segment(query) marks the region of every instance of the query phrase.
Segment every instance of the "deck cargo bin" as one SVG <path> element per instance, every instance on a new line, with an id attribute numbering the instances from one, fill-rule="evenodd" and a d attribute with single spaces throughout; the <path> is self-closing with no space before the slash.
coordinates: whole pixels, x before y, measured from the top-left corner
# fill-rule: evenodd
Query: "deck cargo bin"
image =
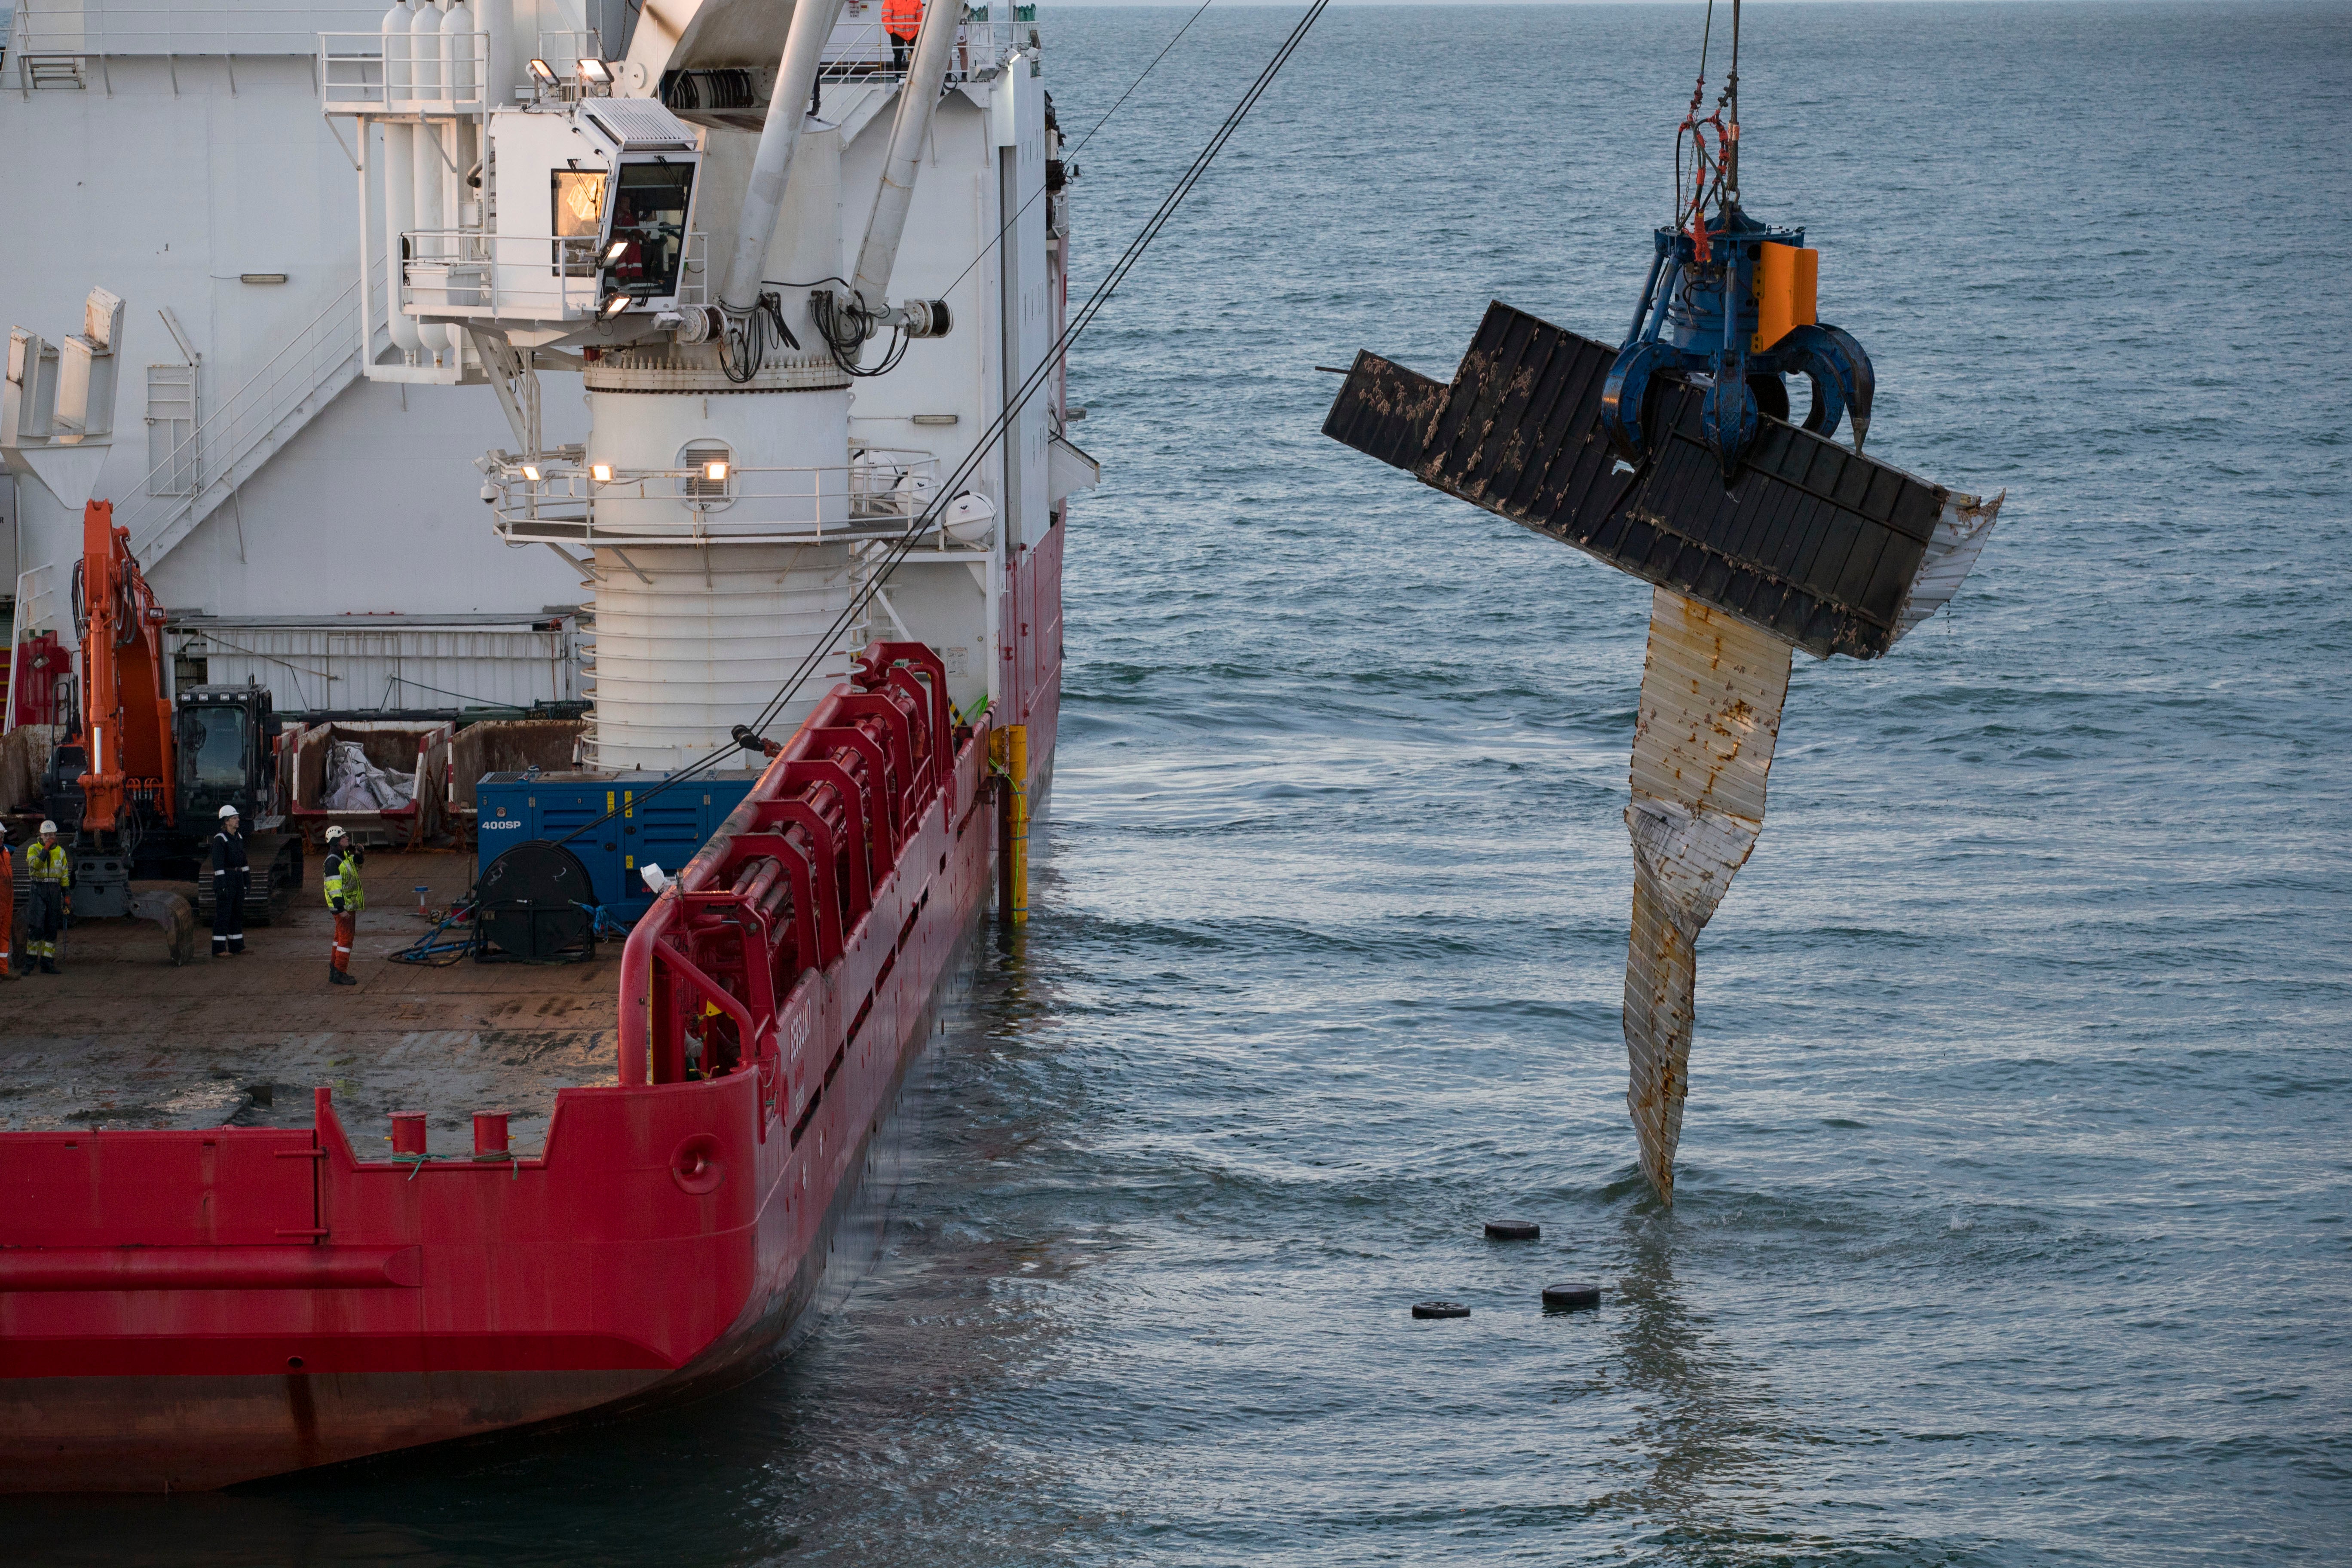
<path id="1" fill-rule="evenodd" d="M 475 841 L 478 784 L 488 774 L 522 773 L 534 767 L 543 774 L 571 773 L 578 765 L 578 749 L 588 726 L 585 720 L 487 720 L 458 730 L 451 743 L 446 795 L 447 822 L 464 843 Z"/>
<path id="2" fill-rule="evenodd" d="M 281 778 L 292 779 L 289 824 L 314 844 L 331 826 L 341 826 L 360 846 L 417 846 L 444 831 L 450 742 L 457 731 L 453 723 L 407 721 L 334 721 L 288 727 L 281 740 Z M 350 794 L 337 795 L 336 747 L 356 745 L 367 764 L 406 786 L 398 804 L 356 805 Z"/>

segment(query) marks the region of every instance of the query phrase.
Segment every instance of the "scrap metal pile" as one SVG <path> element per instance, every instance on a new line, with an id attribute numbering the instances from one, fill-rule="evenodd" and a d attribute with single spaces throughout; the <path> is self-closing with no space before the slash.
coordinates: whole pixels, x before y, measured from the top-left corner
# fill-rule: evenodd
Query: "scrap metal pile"
<path id="1" fill-rule="evenodd" d="M 1768 228 L 1738 207 L 1736 41 L 1733 77 L 1716 115 L 1701 120 L 1697 91 L 1680 133 L 1696 148 L 1696 196 L 1677 193 L 1676 225 L 1657 231 L 1654 258 L 1627 338 L 1611 347 L 1494 301 L 1450 385 L 1361 352 L 1327 418 L 1324 433 L 1454 495 L 1592 555 L 1654 585 L 1626 815 L 1637 864 L 1622 1015 L 1642 1166 L 1660 1197 L 1671 1205 L 1693 1026 L 1696 942 L 1757 841 L 1793 650 L 1874 659 L 1950 599 L 1983 549 L 2001 501 L 1958 493 L 1862 455 L 1874 373 L 1852 336 L 1813 320 L 1814 257 L 1798 230 Z M 1789 424 L 1785 374 L 1811 381 L 1811 407 L 1802 426 Z M 1842 414 L 1853 419 L 1853 449 L 1832 442 Z"/>

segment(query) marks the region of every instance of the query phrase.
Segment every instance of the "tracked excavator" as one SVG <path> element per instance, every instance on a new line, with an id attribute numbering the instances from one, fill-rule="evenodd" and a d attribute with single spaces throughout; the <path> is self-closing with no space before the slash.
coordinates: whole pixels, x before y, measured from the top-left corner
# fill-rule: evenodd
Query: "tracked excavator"
<path id="1" fill-rule="evenodd" d="M 74 914 L 80 919 L 132 916 L 158 921 L 177 963 L 193 955 L 195 931 L 212 922 L 212 888 L 203 868 L 222 805 L 235 805 L 247 827 L 247 849 L 255 876 L 244 919 L 254 925 L 284 921 L 303 877 L 300 839 L 282 830 L 274 745 L 279 728 L 268 690 L 259 687 L 194 687 L 173 699 L 165 691 L 162 609 L 138 565 L 126 529 L 113 523 L 111 503 L 92 500 L 84 507 L 84 547 L 70 597 L 81 657 L 78 731 L 56 748 L 44 783 L 47 809 L 74 845 Z M 197 897 L 131 890 L 132 879 L 194 879 Z"/>

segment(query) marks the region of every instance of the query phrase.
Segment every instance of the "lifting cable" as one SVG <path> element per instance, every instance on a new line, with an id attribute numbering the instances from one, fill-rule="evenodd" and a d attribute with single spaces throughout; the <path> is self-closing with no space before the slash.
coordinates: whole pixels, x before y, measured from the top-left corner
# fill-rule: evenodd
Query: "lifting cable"
<path id="1" fill-rule="evenodd" d="M 1205 11 L 1213 0 L 1202 0 L 1202 5 L 1196 9 L 1086 134 L 1065 153 L 1066 160 L 1073 160 L 1133 94 Z M 1020 219 L 1045 192 L 1042 187 L 1018 208 L 940 294 L 949 295 L 1014 227 Z"/>
<path id="2" fill-rule="evenodd" d="M 1087 329 L 1209 168 L 1331 1 L 1315 0 L 1312 5 L 1056 339 L 992 424 L 935 493 L 935 499 L 892 544 L 880 564 L 750 727 L 754 733 L 766 729 L 830 650 L 827 645 L 866 608 L 886 575 L 936 523 L 940 510 L 951 500 L 1030 400 L 1048 383 L 1072 344 Z"/>
<path id="3" fill-rule="evenodd" d="M 1312 0 L 1312 4 L 1070 321 L 944 483 L 936 489 L 933 500 L 894 541 L 861 587 L 747 729 L 755 735 L 771 726 L 820 663 L 833 654 L 835 641 L 869 605 L 885 577 L 938 522 L 941 510 L 950 503 L 1032 398 L 1047 384 L 1072 343 L 1087 330 L 1200 180 L 1300 45 L 1331 0 Z M 745 747 L 731 742 L 671 774 L 630 801 L 631 809 L 739 754 Z M 621 814 L 617 805 L 552 842 L 560 847 Z M 1172 37 L 1152 66 L 1175 45 Z M 971 265 L 988 254 L 985 247 Z"/>
<path id="4" fill-rule="evenodd" d="M 1708 0 L 1698 72 L 1687 112 L 1676 131 L 1675 166 L 1675 226 L 1691 237 L 1696 263 L 1704 267 L 1711 257 L 1704 209 L 1711 195 L 1725 205 L 1736 205 L 1738 197 L 1738 95 L 1740 0 L 1732 0 L 1732 61 L 1727 82 L 1712 114 L 1701 118 L 1714 0 Z M 1687 202 L 1684 199 L 1684 142 L 1690 142 L 1693 183 Z M 1710 153 L 1706 137 L 1712 129 L 1715 147 Z"/>

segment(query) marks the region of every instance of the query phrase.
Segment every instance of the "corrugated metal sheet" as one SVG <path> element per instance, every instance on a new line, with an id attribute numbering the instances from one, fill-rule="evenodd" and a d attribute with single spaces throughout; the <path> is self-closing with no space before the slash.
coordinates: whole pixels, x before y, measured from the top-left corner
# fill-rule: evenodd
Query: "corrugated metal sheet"
<path id="1" fill-rule="evenodd" d="M 1449 387 L 1367 353 L 1360 353 L 1324 426 L 1327 435 L 1414 473 L 1426 483 L 1580 549 L 1649 582 L 1696 598 L 1815 654 L 1875 658 L 1894 644 L 1940 519 L 1978 503 L 1780 421 L 1769 420 L 1728 488 L 1699 433 L 1699 392 L 1674 382 L 1661 388 L 1655 423 L 1663 434 L 1650 460 L 1637 471 L 1615 462 L 1599 426 L 1601 388 L 1615 351 L 1496 301 Z"/>
<path id="2" fill-rule="evenodd" d="M 1637 863 L 1622 1023 L 1629 1054 L 1628 1101 L 1646 1175 L 1670 1204 L 1694 1023 L 1695 943 L 1759 836 L 1793 647 L 1874 658 L 1950 600 L 1983 550 L 2003 500 L 1958 495 L 1782 422 L 1769 419 L 1728 485 L 1700 434 L 1700 392 L 1675 380 L 1662 385 L 1651 412 L 1656 447 L 1638 470 L 1616 460 L 1600 426 L 1601 397 L 1615 351 L 1496 301 L 1449 385 L 1362 352 L 1325 421 L 1326 435 L 1411 472 L 1429 485 L 1584 551 L 1655 585 L 1626 818 Z"/>
<path id="3" fill-rule="evenodd" d="M 1630 774 L 1632 799 L 1625 815 L 1637 862 L 1622 1022 L 1629 1058 L 1628 1107 L 1636 1129 L 1643 1168 L 1663 1200 L 1673 1202 L 1673 1167 L 1685 1095 L 1694 1016 L 1695 942 L 1754 847 L 1764 818 L 1767 782 L 1790 669 L 1790 646 L 1721 611 L 1664 589 L 1655 591 Z"/>
<path id="4" fill-rule="evenodd" d="M 1988 502 L 1968 496 L 1951 496 L 1937 520 L 1924 561 L 1898 616 L 1896 637 L 1900 638 L 1946 605 L 1970 573 L 1990 535 L 2006 494 L 2005 490 Z"/>
<path id="5" fill-rule="evenodd" d="M 201 623 L 173 628 L 176 652 L 205 660 L 208 683 L 243 685 L 250 678 L 270 689 L 280 710 L 303 711 L 514 706 L 579 696 L 576 636 L 568 629 L 533 630 L 525 623 L 487 628 L 416 626 L 358 628 Z"/>

